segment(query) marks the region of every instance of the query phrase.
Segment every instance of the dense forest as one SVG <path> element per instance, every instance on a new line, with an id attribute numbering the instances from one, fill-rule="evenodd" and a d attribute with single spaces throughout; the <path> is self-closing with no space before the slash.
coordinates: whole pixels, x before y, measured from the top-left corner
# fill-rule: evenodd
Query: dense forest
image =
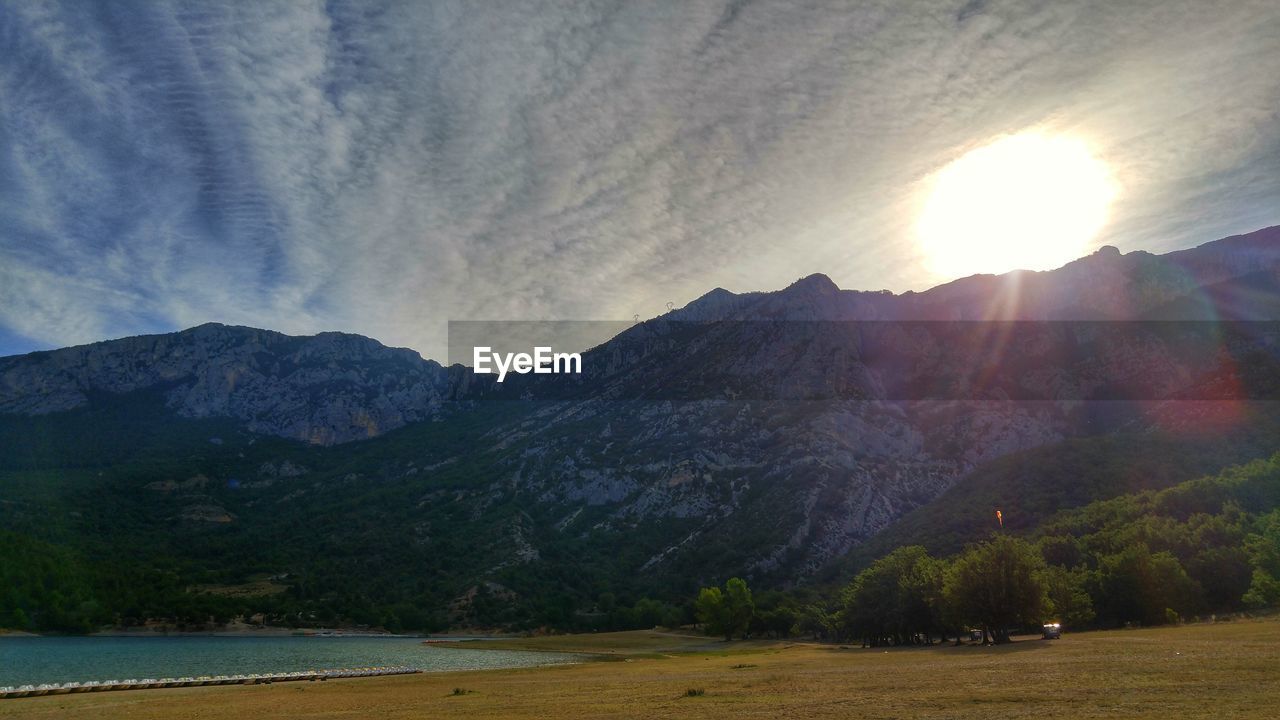
<path id="1" fill-rule="evenodd" d="M 420 510 L 422 490 L 410 477 L 399 480 L 346 479 L 387 465 L 422 440 L 415 428 L 347 455 L 249 435 L 213 421 L 148 430 L 153 444 L 143 453 L 110 439 L 137 432 L 119 419 L 137 414 L 121 410 L 117 415 L 86 416 L 74 436 L 106 438 L 79 463 L 49 429 L 34 434 L 52 439 L 48 450 L 15 443 L 24 452 L 0 460 L 7 495 L 0 504 L 0 628 L 80 633 L 103 627 L 161 621 L 177 629 L 204 628 L 234 619 L 284 627 L 356 626 L 417 633 L 454 627 L 522 629 L 598 630 L 675 625 L 699 620 L 695 592 L 710 580 L 744 574 L 727 562 L 722 574 L 702 568 L 676 568 L 682 575 L 653 578 L 620 576 L 616 559 L 635 550 L 584 536 L 571 545 L 543 538 L 541 562 L 497 568 L 492 582 L 473 583 L 466 573 L 502 540 L 495 529 L 476 525 L 446 503 Z M 1260 437 L 1233 446 L 1169 442 L 1155 436 L 1144 453 L 1138 439 L 1075 441 L 998 461 L 855 551 L 848 562 L 798 587 L 748 575 L 757 587 L 744 633 L 781 635 L 799 633 L 876 642 L 914 642 L 985 624 L 1014 625 L 1058 618 L 1070 627 L 1152 624 L 1276 604 L 1280 599 L 1280 457 L 1236 467 L 1207 478 L 1168 484 L 1252 453 Z M 961 601 L 964 581 L 982 586 L 981 573 L 993 561 L 1009 561 L 1030 579 L 1029 604 L 1007 617 L 987 618 Z M 191 505 L 169 478 L 189 476 L 203 498 L 237 512 L 237 523 L 195 522 L 179 515 Z M 330 480 L 308 496 L 305 479 L 288 476 L 291 465 L 331 466 Z M 430 551 L 387 528 L 417 516 L 430 532 Z M 438 492 L 465 487 L 476 468 L 458 467 Z M 510 525 L 527 521 L 516 500 L 494 514 Z M 262 466 L 276 469 L 274 478 L 235 481 Z M 461 434 L 432 441 L 442 447 L 469 441 Z M 993 510 L 1002 505 L 1006 529 L 997 528 Z M 0 427 L 16 438 L 31 428 Z M 735 539 L 720 538 L 728 558 Z"/>

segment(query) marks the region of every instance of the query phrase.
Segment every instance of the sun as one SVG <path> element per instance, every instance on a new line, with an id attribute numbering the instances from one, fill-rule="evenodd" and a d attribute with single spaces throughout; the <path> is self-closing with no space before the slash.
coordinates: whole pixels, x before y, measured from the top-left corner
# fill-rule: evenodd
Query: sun
<path id="1" fill-rule="evenodd" d="M 1118 188 L 1107 165 L 1095 157 L 1084 142 L 1073 137 L 1026 133 L 1005 137 L 968 153 L 946 166 L 932 178 L 932 188 L 915 228 L 929 270 L 940 277 L 953 278 L 979 273 L 999 273 L 1016 269 L 1043 270 L 1057 267 L 1090 251 L 1090 242 L 1105 224 Z"/>

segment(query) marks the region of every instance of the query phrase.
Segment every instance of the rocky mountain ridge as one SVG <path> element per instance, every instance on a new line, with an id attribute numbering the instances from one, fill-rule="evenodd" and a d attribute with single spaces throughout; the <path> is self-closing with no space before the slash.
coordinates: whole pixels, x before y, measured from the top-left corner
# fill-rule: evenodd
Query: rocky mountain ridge
<path id="1" fill-rule="evenodd" d="M 479 588 L 500 586 L 502 597 L 527 598 L 568 586 L 589 599 L 605 584 L 677 595 L 731 572 L 778 585 L 811 576 L 902 518 L 1009 456 L 1091 438 L 1166 436 L 1166 448 L 1211 426 L 1214 438 L 1235 438 L 1249 400 L 1280 398 L 1277 322 L 1208 323 L 1280 319 L 1280 230 L 1271 229 L 1164 256 L 1103 250 L 1052 272 L 968 277 L 923 293 L 854 292 L 815 274 L 777 292 L 736 294 L 718 289 L 661 317 L 638 323 L 584 354 L 584 375 L 511 377 L 504 384 L 357 336 L 329 332 L 308 338 L 218 325 L 0 359 L 0 430 L 9 443 L 9 490 L 0 484 L 0 519 L 38 532 L 48 524 L 44 508 L 12 490 L 25 482 L 34 497 L 48 498 L 46 470 L 81 473 L 84 492 L 66 494 L 84 538 L 108 530 L 117 544 L 152 543 L 220 578 L 249 556 L 256 571 L 295 578 L 308 599 L 376 580 L 382 594 L 445 606 Z M 1277 449 L 1254 437 L 1230 457 Z M 109 493 L 114 516 L 93 514 Z"/>
<path id="2" fill-rule="evenodd" d="M 335 333 L 295 338 L 267 330 L 209 324 L 176 333 L 134 337 L 0 359 L 0 413 L 39 414 L 63 411 L 86 404 L 93 393 L 122 393 L 164 386 L 169 407 L 185 417 L 233 417 L 254 431 L 323 445 L 373 437 L 409 423 L 446 416 L 458 403 L 492 388 L 488 377 L 477 377 L 461 366 L 446 368 L 407 349 L 389 348 L 363 336 Z M 1280 295 L 1280 226 L 1163 255 L 1138 252 L 1123 254 L 1111 246 L 1052 271 L 971 276 L 916 294 L 841 290 L 825 275 L 811 275 L 780 291 L 737 294 L 718 289 L 655 320 L 705 324 L 713 336 L 715 323 L 725 321 L 936 321 L 1200 319 L 1279 319 L 1274 298 Z M 594 352 L 611 360 L 613 375 L 644 355 L 648 322 L 623 333 Z M 768 365 L 795 338 L 765 338 L 747 353 L 737 352 L 742 362 Z M 812 363 L 801 372 L 772 378 L 775 384 L 810 384 L 812 372 L 842 374 L 846 368 L 818 368 Z M 696 343 L 741 346 L 743 339 L 721 329 L 718 338 L 701 337 Z M 732 366 L 711 364 L 711 371 L 733 373 Z"/>
<path id="3" fill-rule="evenodd" d="M 373 437 L 412 422 L 439 417 L 465 390 L 472 376 L 458 368 L 446 369 L 411 350 L 391 348 L 361 336 L 330 332 L 304 338 L 251 328 L 207 324 L 176 333 L 134 337 L 0 359 L 0 413 L 47 414 L 83 406 L 96 394 L 121 394 L 149 388 L 163 388 L 169 408 L 184 417 L 230 417 L 243 421 L 249 430 L 323 445 Z"/>

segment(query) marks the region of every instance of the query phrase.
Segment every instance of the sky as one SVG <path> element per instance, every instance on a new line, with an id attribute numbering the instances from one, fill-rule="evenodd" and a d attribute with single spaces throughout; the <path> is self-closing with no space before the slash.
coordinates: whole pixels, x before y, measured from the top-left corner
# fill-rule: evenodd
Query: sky
<path id="1" fill-rule="evenodd" d="M 931 177 L 965 153 L 1007 135 L 1036 131 L 1078 138 L 1109 166 L 1119 189 L 1106 224 L 1090 244 L 1162 252 L 1280 223 L 1280 2 L 1239 0 L 867 2 L 308 2 L 0 2 L 0 355 L 219 322 L 301 333 L 353 331 L 442 360 L 448 320 L 617 319 L 654 316 L 719 286 L 736 292 L 777 289 L 817 271 L 854 290 L 922 290 L 948 278 L 929 268 L 913 231 Z"/>

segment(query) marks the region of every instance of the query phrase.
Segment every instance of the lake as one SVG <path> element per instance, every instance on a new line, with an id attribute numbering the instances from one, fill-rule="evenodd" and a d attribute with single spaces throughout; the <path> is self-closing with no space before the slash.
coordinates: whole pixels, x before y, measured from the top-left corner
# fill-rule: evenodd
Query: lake
<path id="1" fill-rule="evenodd" d="M 233 637 L 189 636 L 181 637 L 0 637 L 0 686 L 98 680 L 156 678 L 245 673 L 286 672 L 376 666 L 409 665 L 428 671 L 454 671 L 499 668 L 510 668 L 578 662 L 582 657 L 565 654 L 494 650 L 450 649 L 423 644 L 423 638 L 315 637 Z"/>

